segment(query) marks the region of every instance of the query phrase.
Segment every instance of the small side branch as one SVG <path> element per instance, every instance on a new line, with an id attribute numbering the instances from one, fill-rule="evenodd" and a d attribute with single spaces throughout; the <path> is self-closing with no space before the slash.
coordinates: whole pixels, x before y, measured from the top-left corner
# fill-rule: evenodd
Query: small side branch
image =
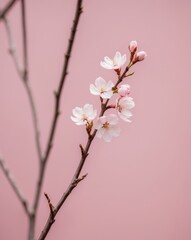
<path id="1" fill-rule="evenodd" d="M 47 199 L 49 204 L 50 212 L 49 217 L 45 226 L 38 240 L 44 240 L 49 232 L 52 226 L 55 221 L 55 217 L 57 214 L 60 208 L 72 191 L 78 184 L 79 183 L 83 180 L 84 180 L 87 175 L 88 174 L 86 174 L 81 177 L 82 178 L 74 179 L 66 191 L 60 201 L 55 208 L 51 208 L 53 207 L 48 196 L 45 195 Z"/>
<path id="2" fill-rule="evenodd" d="M 18 0 L 10 0 L 4 8 L 4 9 L 0 11 L 0 20 L 3 19 L 10 10 Z"/>
<path id="3" fill-rule="evenodd" d="M 55 221 L 54 216 L 54 206 L 53 206 L 49 197 L 47 193 L 44 193 L 45 196 L 48 202 L 49 207 L 50 211 L 50 216 L 52 217 L 52 221 Z"/>
<path id="4" fill-rule="evenodd" d="M 9 170 L 4 161 L 1 157 L 0 160 L 0 165 L 2 170 L 6 177 L 12 188 L 16 194 L 24 209 L 27 215 L 29 216 L 30 212 L 28 207 L 28 203 L 26 199 L 21 191 Z"/>

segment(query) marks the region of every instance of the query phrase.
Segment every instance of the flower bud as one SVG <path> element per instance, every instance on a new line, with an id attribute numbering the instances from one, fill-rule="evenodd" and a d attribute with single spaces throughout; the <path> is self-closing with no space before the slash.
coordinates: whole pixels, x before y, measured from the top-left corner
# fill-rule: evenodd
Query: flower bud
<path id="1" fill-rule="evenodd" d="M 130 92 L 130 86 L 126 84 L 127 85 L 122 85 L 118 88 L 118 92 L 121 97 L 123 97 L 127 96 Z"/>
<path id="2" fill-rule="evenodd" d="M 137 49 L 137 42 L 135 41 L 131 41 L 129 46 L 129 50 L 131 53 L 135 53 L 135 52 Z"/>
<path id="3" fill-rule="evenodd" d="M 146 57 L 147 56 L 146 52 L 142 51 L 140 52 L 138 52 L 135 57 L 136 61 L 143 61 Z"/>
<path id="4" fill-rule="evenodd" d="M 142 51 L 138 52 L 135 56 L 134 61 L 133 59 L 133 63 L 137 63 L 136 62 L 144 60 L 147 56 L 146 52 Z"/>

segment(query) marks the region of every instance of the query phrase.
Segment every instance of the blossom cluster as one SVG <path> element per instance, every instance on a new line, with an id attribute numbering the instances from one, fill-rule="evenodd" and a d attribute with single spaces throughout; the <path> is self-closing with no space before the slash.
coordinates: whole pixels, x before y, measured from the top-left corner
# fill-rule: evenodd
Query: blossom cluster
<path id="1" fill-rule="evenodd" d="M 119 118 L 127 122 L 131 122 L 132 113 L 131 110 L 135 105 L 133 98 L 129 96 L 130 94 L 130 86 L 127 84 L 121 84 L 124 79 L 133 74 L 127 74 L 131 66 L 132 66 L 136 63 L 145 59 L 146 55 L 144 51 L 137 52 L 137 41 L 131 41 L 129 45 L 130 58 L 128 65 L 126 65 L 124 72 L 121 73 L 122 67 L 126 64 L 127 58 L 126 54 L 122 55 L 118 50 L 113 59 L 106 56 L 103 61 L 99 62 L 101 66 L 106 69 L 113 70 L 117 73 L 117 80 L 115 84 L 111 80 L 107 81 L 101 77 L 96 78 L 95 83 L 90 85 L 89 89 L 91 94 L 95 95 L 100 97 L 101 103 L 101 112 L 97 118 L 97 110 L 95 110 L 91 104 L 86 104 L 82 107 L 75 107 L 72 112 L 73 116 L 71 116 L 72 121 L 77 125 L 85 125 L 88 135 L 91 136 L 92 129 L 94 128 L 94 132 L 98 138 L 103 138 L 104 141 L 109 142 L 115 137 L 119 136 L 120 132 L 120 127 L 118 126 Z M 105 115 L 105 112 L 110 109 L 114 109 L 116 114 L 111 114 Z M 113 95 L 117 95 L 115 102 L 109 105 L 109 102 Z"/>

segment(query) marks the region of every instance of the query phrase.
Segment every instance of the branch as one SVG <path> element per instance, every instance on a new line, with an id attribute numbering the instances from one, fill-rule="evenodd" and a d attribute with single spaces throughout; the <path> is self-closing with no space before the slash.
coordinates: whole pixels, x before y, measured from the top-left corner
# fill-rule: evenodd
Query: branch
<path id="1" fill-rule="evenodd" d="M 49 137 L 47 142 L 45 154 L 42 163 L 41 161 L 41 166 L 37 185 L 36 194 L 34 201 L 34 205 L 33 208 L 35 212 L 37 209 L 43 181 L 45 168 L 53 145 L 53 141 L 57 124 L 58 120 L 60 104 L 61 96 L 65 80 L 68 73 L 69 60 L 71 56 L 71 54 L 73 47 L 76 34 L 77 28 L 82 10 L 82 0 L 78 0 L 77 2 L 75 16 L 73 21 L 73 25 L 71 29 L 70 38 L 69 38 L 67 50 L 65 55 L 65 59 L 63 69 L 61 77 L 57 91 L 55 93 L 55 106 L 54 110 L 52 123 L 51 125 Z"/>
<path id="2" fill-rule="evenodd" d="M 19 59 L 18 59 L 14 42 L 14 40 L 9 22 L 6 17 L 3 18 L 4 20 L 5 25 L 7 33 L 9 45 L 9 50 L 15 64 L 15 66 L 19 76 L 21 79 L 26 89 L 27 95 L 28 97 L 31 110 L 33 124 L 35 137 L 35 141 L 40 167 L 41 168 L 42 157 L 42 153 L 40 139 L 40 132 L 38 122 L 37 112 L 35 103 L 34 98 L 30 84 L 28 80 L 28 60 L 27 41 L 26 20 L 26 16 L 25 1 L 23 0 L 21 2 L 21 13 L 22 25 L 23 47 L 23 60 L 24 66 L 22 69 L 19 63 Z M 32 210 L 28 213 L 29 221 L 29 234 L 28 239 L 32 240 L 34 237 L 35 222 L 36 218 L 36 214 L 37 213 Z"/>
<path id="3" fill-rule="evenodd" d="M 27 215 L 31 214 L 30 213 L 28 206 L 28 202 L 27 201 L 20 189 L 16 183 L 13 177 L 5 163 L 1 157 L 0 158 L 0 165 L 2 169 L 2 170 L 4 173 L 12 188 L 16 194 L 24 209 Z"/>
<path id="4" fill-rule="evenodd" d="M 4 9 L 0 11 L 0 20 L 4 18 L 9 11 L 14 5 L 17 1 L 18 0 L 10 0 L 4 8 Z"/>

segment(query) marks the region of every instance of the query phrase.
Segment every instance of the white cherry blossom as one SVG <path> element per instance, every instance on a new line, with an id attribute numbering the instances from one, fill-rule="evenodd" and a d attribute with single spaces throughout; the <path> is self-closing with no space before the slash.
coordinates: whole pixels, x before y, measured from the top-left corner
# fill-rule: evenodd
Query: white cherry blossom
<path id="1" fill-rule="evenodd" d="M 131 120 L 129 119 L 132 115 L 131 111 L 128 110 L 132 109 L 135 105 L 135 104 L 132 97 L 126 97 L 128 96 L 120 98 L 117 101 L 116 107 L 119 117 L 123 120 L 127 122 L 131 122 Z"/>
<path id="2" fill-rule="evenodd" d="M 86 104 L 82 107 L 84 108 L 76 107 L 72 110 L 73 116 L 71 116 L 72 121 L 75 122 L 76 125 L 85 125 L 91 122 L 95 118 L 97 114 L 97 110 L 95 110 L 93 109 L 93 105 L 89 104 Z"/>
<path id="3" fill-rule="evenodd" d="M 95 85 L 93 84 L 90 85 L 90 92 L 94 95 L 98 95 L 104 99 L 109 99 L 113 95 L 113 91 L 112 89 L 114 85 L 112 81 L 110 81 L 106 82 L 103 78 L 99 77 L 95 80 Z"/>
<path id="4" fill-rule="evenodd" d="M 121 68 L 121 66 L 123 66 L 125 64 L 126 60 L 126 54 L 125 54 L 122 56 L 120 52 L 117 51 L 113 59 L 110 59 L 110 58 L 106 56 L 105 58 L 104 56 L 104 61 L 101 61 L 100 64 L 103 68 L 108 69 L 112 69 L 116 70 Z"/>
<path id="5" fill-rule="evenodd" d="M 107 116 L 104 116 L 100 117 L 95 125 L 95 129 L 97 129 L 96 137 L 97 136 L 99 138 L 104 138 L 102 139 L 106 142 L 110 142 L 112 139 L 112 137 L 116 137 L 119 136 L 120 132 L 120 129 L 118 125 L 118 119 L 116 115 L 115 114 L 111 114 Z"/>

